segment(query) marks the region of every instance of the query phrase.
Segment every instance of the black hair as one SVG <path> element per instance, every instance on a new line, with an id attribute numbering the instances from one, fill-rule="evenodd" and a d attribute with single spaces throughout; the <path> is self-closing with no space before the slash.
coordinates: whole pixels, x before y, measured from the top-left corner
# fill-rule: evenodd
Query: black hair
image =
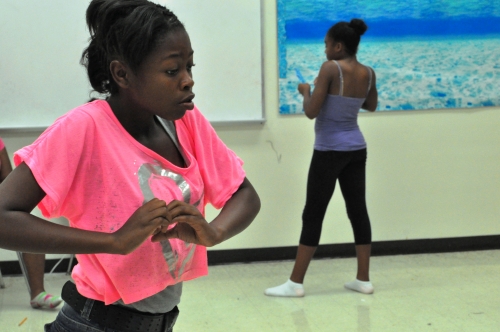
<path id="1" fill-rule="evenodd" d="M 185 30 L 184 26 L 172 12 L 163 6 L 151 2 L 147 0 L 91 0 L 86 12 L 86 21 L 90 34 L 90 40 L 89 45 L 83 52 L 80 62 L 86 67 L 89 80 L 93 89 L 99 93 L 112 95 L 118 92 L 118 86 L 113 79 L 110 72 L 110 63 L 114 60 L 119 60 L 124 62 L 134 71 L 138 69 L 142 62 L 154 49 L 158 43 L 162 39 L 169 33 L 180 29 Z"/>
<path id="2" fill-rule="evenodd" d="M 345 45 L 346 51 L 349 55 L 354 55 L 357 53 L 358 47 L 361 37 L 366 31 L 368 28 L 364 21 L 360 19 L 354 18 L 350 22 L 342 21 L 335 24 L 329 29 L 327 33 L 327 37 L 336 42 L 341 42 Z"/>

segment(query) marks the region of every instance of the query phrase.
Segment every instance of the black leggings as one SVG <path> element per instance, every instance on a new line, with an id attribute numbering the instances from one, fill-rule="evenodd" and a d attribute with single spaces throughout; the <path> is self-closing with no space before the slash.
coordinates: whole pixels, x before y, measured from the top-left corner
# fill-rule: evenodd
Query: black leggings
<path id="1" fill-rule="evenodd" d="M 371 244 L 371 228 L 365 200 L 365 174 L 367 153 L 366 149 L 352 151 L 322 151 L 314 150 L 308 176 L 306 202 L 302 217 L 303 225 L 299 244 L 316 247 L 319 243 L 323 220 L 329 203 L 334 191 L 337 178 L 339 182 L 341 191 L 345 201 L 348 216 L 352 226 L 356 245 Z"/>

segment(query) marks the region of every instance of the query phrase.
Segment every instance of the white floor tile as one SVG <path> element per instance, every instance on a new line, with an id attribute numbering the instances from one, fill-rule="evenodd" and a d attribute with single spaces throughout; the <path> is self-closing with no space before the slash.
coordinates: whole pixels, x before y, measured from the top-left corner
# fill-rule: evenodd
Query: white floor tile
<path id="1" fill-rule="evenodd" d="M 305 332 L 340 331 L 345 332 L 390 331 L 464 331 L 495 332 L 500 331 L 500 289 L 497 285 L 500 272 L 500 250 L 456 253 L 374 257 L 371 264 L 371 278 L 376 290 L 373 295 L 361 294 L 344 289 L 343 284 L 353 278 L 356 264 L 354 259 L 327 259 L 315 260 L 311 263 L 305 282 L 306 296 L 302 298 L 280 298 L 266 297 L 263 293 L 264 289 L 287 281 L 293 265 L 292 261 L 211 266 L 209 276 L 185 283 L 182 303 L 179 307 L 181 312 L 174 332 L 244 332 L 248 331 Z M 42 331 L 44 323 L 50 322 L 57 314 L 57 310 L 45 311 L 31 309 L 23 277 L 4 277 L 6 288 L 0 290 L 0 331 Z M 70 278 L 64 274 L 46 275 L 46 287 L 48 292 L 59 293 L 64 282 Z M 18 326 L 24 318 L 28 318 L 22 325 Z"/>

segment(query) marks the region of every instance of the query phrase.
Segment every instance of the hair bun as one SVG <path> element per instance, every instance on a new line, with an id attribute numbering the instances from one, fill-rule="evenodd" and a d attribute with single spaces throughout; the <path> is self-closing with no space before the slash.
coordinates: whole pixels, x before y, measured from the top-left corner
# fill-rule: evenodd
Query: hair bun
<path id="1" fill-rule="evenodd" d="M 364 21 L 360 19 L 355 18 L 353 19 L 352 19 L 348 25 L 351 28 L 360 36 L 364 34 L 368 28 Z"/>

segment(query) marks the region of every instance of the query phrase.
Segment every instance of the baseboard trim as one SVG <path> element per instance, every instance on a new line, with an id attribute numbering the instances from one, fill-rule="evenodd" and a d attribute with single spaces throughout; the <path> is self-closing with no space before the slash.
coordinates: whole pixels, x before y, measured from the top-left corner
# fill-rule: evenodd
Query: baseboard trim
<path id="1" fill-rule="evenodd" d="M 500 235 L 493 235 L 489 236 L 462 237 L 452 238 L 426 239 L 387 241 L 372 242 L 372 256 L 402 255 L 456 252 L 487 250 L 493 250 L 500 249 Z M 295 259 L 297 246 L 290 246 L 288 247 L 274 247 L 245 249 L 211 250 L 208 251 L 208 261 L 211 266 L 225 264 L 291 260 Z M 340 244 L 327 244 L 318 246 L 314 258 L 344 258 L 355 257 L 355 249 L 353 243 L 342 243 Z M 18 261 L 4 261 L 0 263 L 0 269 L 3 275 L 21 275 L 21 270 Z M 64 258 L 54 271 L 58 273 L 67 271 L 69 262 L 69 258 Z M 50 272 L 60 259 L 46 259 L 45 273 Z M 76 263 L 76 258 L 73 262 L 73 267 Z"/>
<path id="2" fill-rule="evenodd" d="M 490 236 L 483 236 L 433 239 L 400 240 L 394 241 L 381 241 L 372 243 L 372 256 L 404 255 L 455 252 L 487 250 L 491 250 L 500 249 L 500 235 L 494 235 Z M 277 247 L 229 250 L 214 250 L 208 251 L 208 257 L 209 265 L 216 265 L 236 263 L 244 263 L 270 261 L 291 260 L 295 259 L 297 247 L 294 246 L 290 247 Z M 355 257 L 355 248 L 353 243 L 342 243 L 340 244 L 331 244 L 319 245 L 315 254 L 314 258 L 344 258 Z"/>

